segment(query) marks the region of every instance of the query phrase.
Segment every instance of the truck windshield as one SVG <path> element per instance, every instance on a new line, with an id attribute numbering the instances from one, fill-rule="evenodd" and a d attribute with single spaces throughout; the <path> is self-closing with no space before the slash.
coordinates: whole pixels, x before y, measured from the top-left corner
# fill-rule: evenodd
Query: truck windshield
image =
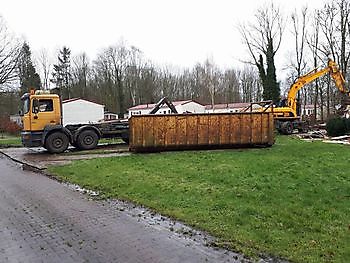
<path id="1" fill-rule="evenodd" d="M 30 106 L 30 102 L 29 98 L 27 98 L 23 100 L 23 114 L 25 114 L 29 112 Z"/>

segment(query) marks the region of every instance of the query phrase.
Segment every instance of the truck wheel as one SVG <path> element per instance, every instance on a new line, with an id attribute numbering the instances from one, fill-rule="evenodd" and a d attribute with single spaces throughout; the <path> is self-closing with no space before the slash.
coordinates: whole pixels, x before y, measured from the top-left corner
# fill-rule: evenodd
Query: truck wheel
<path id="1" fill-rule="evenodd" d="M 306 122 L 302 122 L 299 124 L 298 131 L 300 133 L 307 133 L 309 130 L 309 124 Z"/>
<path id="2" fill-rule="evenodd" d="M 79 149 L 86 150 L 92 149 L 96 148 L 96 147 L 98 143 L 98 135 L 92 130 L 83 130 L 79 135 L 77 139 L 77 145 Z"/>
<path id="3" fill-rule="evenodd" d="M 68 148 L 69 142 L 67 135 L 61 132 L 54 132 L 47 137 L 45 144 L 45 148 L 51 153 L 61 153 L 65 151 Z"/>
<path id="4" fill-rule="evenodd" d="M 290 121 L 286 121 L 282 123 L 281 128 L 281 129 L 283 133 L 284 134 L 288 135 L 292 134 L 293 130 L 293 125 Z"/>

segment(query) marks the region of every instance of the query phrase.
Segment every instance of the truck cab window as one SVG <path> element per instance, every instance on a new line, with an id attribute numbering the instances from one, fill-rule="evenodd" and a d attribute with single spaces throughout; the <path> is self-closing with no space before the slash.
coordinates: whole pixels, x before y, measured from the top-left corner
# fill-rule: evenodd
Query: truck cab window
<path id="1" fill-rule="evenodd" d="M 35 100 L 33 106 L 33 113 L 44 112 L 48 112 L 53 111 L 53 100 L 49 99 L 41 99 L 39 100 Z"/>
<path id="2" fill-rule="evenodd" d="M 25 99 L 23 101 L 23 114 L 27 114 L 29 112 L 30 108 L 30 102 L 29 98 Z"/>

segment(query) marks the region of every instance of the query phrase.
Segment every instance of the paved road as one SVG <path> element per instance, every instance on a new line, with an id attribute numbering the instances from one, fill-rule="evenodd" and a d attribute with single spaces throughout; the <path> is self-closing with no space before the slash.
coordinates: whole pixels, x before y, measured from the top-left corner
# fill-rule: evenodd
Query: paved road
<path id="1" fill-rule="evenodd" d="M 231 254 L 213 249 L 190 239 L 181 238 L 173 232 L 148 224 L 129 214 L 118 210 L 111 204 L 107 202 L 91 200 L 85 195 L 79 193 L 62 184 L 43 175 L 27 171 L 22 171 L 21 167 L 0 154 L 0 262 L 119 262 L 123 263 L 132 262 L 236 262 Z"/>

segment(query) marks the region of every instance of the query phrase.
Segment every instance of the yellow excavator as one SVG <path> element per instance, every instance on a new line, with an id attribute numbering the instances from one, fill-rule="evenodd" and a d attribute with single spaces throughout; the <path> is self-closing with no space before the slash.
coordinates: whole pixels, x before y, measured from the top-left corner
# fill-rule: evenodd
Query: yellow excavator
<path id="1" fill-rule="evenodd" d="M 297 92 L 305 85 L 328 73 L 330 74 L 340 92 L 347 95 L 349 98 L 350 94 L 349 89 L 345 85 L 345 81 L 342 73 L 339 69 L 338 65 L 334 61 L 329 59 L 327 67 L 323 69 L 319 70 L 315 69 L 304 75 L 298 78 L 292 85 L 289 90 L 288 94 L 287 99 L 280 101 L 280 104 L 273 108 L 274 117 L 275 119 L 275 124 L 278 131 L 283 134 L 291 134 L 295 128 L 300 131 L 305 130 L 305 123 L 302 122 L 300 117 L 297 112 L 297 99 L 296 101 Z"/>

